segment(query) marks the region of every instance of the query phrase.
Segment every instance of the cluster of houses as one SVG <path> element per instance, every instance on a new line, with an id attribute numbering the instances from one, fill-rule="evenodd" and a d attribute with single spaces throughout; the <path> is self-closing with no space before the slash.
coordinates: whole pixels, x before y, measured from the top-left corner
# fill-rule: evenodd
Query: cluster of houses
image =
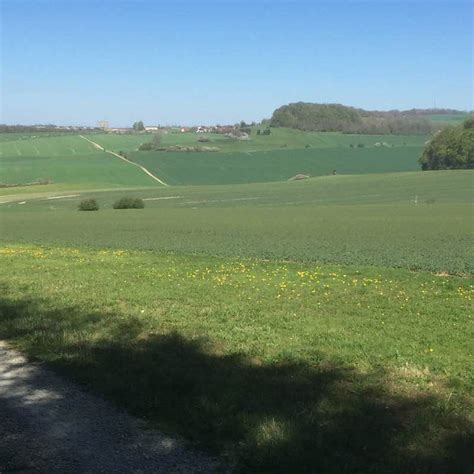
<path id="1" fill-rule="evenodd" d="M 150 132 L 167 131 L 171 130 L 176 131 L 183 133 L 195 132 L 199 134 L 204 133 L 216 133 L 225 134 L 230 133 L 235 130 L 236 126 L 232 125 L 228 125 L 220 126 L 222 125 L 210 126 L 184 127 L 167 127 L 156 125 L 145 125 L 142 133 Z M 112 133 L 122 134 L 126 134 L 134 132 L 133 127 L 109 127 L 107 123 L 107 126 L 100 127 L 105 131 Z"/>

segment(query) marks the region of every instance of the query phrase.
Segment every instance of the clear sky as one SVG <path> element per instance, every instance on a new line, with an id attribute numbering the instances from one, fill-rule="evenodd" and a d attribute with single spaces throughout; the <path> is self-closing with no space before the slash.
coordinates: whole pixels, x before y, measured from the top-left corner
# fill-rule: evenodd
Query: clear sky
<path id="1" fill-rule="evenodd" d="M 112 125 L 127 126 L 140 118 L 147 124 L 234 123 L 241 120 L 251 121 L 269 117 L 275 108 L 286 103 L 298 101 L 339 103 L 371 109 L 447 107 L 466 110 L 473 108 L 473 2 L 451 0 L 395 2 L 377 1 L 242 1 L 62 0 L 2 0 L 2 98 L 0 123 L 46 123 L 95 125 L 98 119 L 108 119 Z"/>

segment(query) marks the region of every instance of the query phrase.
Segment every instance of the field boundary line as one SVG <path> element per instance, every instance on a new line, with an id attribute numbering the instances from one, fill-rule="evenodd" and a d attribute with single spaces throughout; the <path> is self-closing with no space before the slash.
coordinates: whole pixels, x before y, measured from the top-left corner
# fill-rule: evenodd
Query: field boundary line
<path id="1" fill-rule="evenodd" d="M 131 161 L 115 152 L 106 149 L 97 143 L 83 136 L 84 135 L 79 135 L 81 138 L 89 142 L 97 148 L 115 156 L 115 157 L 119 158 L 124 161 L 139 168 L 149 176 L 156 181 L 165 186 L 169 186 L 169 185 L 159 178 L 153 174 L 148 170 L 144 167 L 138 164 Z"/>

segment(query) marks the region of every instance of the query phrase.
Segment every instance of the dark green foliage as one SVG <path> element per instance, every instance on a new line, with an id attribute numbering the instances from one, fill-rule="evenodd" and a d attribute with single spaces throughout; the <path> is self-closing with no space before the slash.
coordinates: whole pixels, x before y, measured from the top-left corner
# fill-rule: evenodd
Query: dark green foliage
<path id="1" fill-rule="evenodd" d="M 271 126 L 296 128 L 303 130 L 328 131 L 337 131 L 347 124 L 359 124 L 363 121 L 356 110 L 352 108 L 337 104 L 316 104 L 299 102 L 283 106 L 276 110 L 273 114 L 271 122 Z"/>
<path id="2" fill-rule="evenodd" d="M 79 210 L 82 211 L 96 211 L 100 209 L 96 200 L 92 198 L 89 199 L 86 199 L 81 201 L 79 205 Z"/>
<path id="3" fill-rule="evenodd" d="M 271 135 L 271 129 L 269 128 L 266 129 L 260 134 L 265 135 Z"/>
<path id="4" fill-rule="evenodd" d="M 474 115 L 469 117 L 464 121 L 463 125 L 464 129 L 473 129 L 474 127 Z"/>
<path id="5" fill-rule="evenodd" d="M 456 169 L 474 169 L 474 116 L 467 119 L 464 123 L 459 125 L 450 127 L 437 134 L 426 146 L 422 156 L 419 161 L 423 170 Z"/>
<path id="6" fill-rule="evenodd" d="M 154 149 L 153 144 L 151 142 L 147 142 L 140 145 L 138 149 L 140 151 L 150 151 Z"/>
<path id="7" fill-rule="evenodd" d="M 278 127 L 286 127 L 309 131 L 340 131 L 346 133 L 389 134 L 427 134 L 432 132 L 432 124 L 426 118 L 409 115 L 397 111 L 389 112 L 373 112 L 337 104 L 319 104 L 298 102 L 285 105 L 275 110 L 271 120 L 271 126 Z"/>
<path id="8" fill-rule="evenodd" d="M 364 146 L 364 144 L 362 143 L 358 143 L 357 146 L 359 148 L 363 148 Z"/>
<path id="9" fill-rule="evenodd" d="M 160 149 L 161 139 L 161 134 L 156 132 L 153 136 L 152 141 L 150 142 L 145 143 L 141 144 L 138 148 L 139 151 L 149 151 L 156 150 Z"/>
<path id="10" fill-rule="evenodd" d="M 114 209 L 143 209 L 144 207 L 144 202 L 141 198 L 127 197 L 123 197 L 115 202 L 113 206 Z"/>
<path id="11" fill-rule="evenodd" d="M 132 127 L 134 131 L 138 131 L 138 132 L 142 131 L 146 130 L 145 129 L 144 125 L 142 121 L 137 121 L 139 122 L 134 122 L 133 126 Z"/>
<path id="12" fill-rule="evenodd" d="M 259 135 L 261 135 L 261 130 L 259 129 L 258 128 L 256 134 Z"/>

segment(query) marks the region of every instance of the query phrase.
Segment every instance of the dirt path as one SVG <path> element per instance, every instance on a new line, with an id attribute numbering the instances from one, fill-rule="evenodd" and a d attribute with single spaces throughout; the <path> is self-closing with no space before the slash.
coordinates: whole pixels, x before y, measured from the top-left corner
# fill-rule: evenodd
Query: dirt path
<path id="1" fill-rule="evenodd" d="M 102 399 L 85 392 L 75 385 L 63 380 L 39 364 L 31 364 L 15 350 L 0 341 L 0 472 L 4 474 L 12 472 L 31 473 L 196 473 L 230 472 L 214 459 L 186 448 L 181 441 L 166 436 L 156 431 L 144 430 L 142 422 L 114 408 Z"/>
<path id="2" fill-rule="evenodd" d="M 156 181 L 165 186 L 169 186 L 169 185 L 159 178 L 151 173 L 147 169 L 140 165 L 131 161 L 120 155 L 112 151 L 104 149 L 102 146 L 95 142 L 81 135 L 80 136 L 81 138 L 89 142 L 97 148 L 99 149 L 115 156 L 126 162 L 139 168 L 149 176 Z"/>

